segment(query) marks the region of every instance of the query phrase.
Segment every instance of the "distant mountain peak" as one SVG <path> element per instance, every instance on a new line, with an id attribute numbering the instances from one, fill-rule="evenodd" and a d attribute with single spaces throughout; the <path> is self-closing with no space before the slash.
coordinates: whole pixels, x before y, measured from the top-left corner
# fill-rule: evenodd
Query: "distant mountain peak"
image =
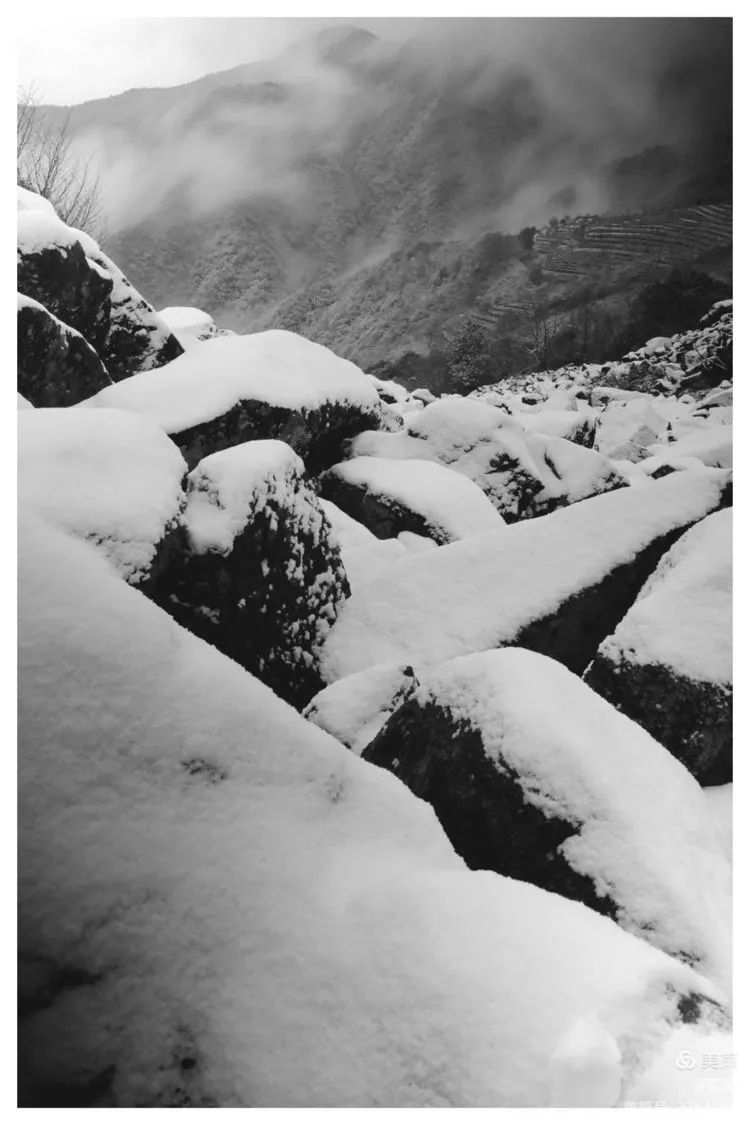
<path id="1" fill-rule="evenodd" d="M 346 62 L 361 51 L 369 47 L 378 41 L 378 37 L 371 32 L 355 25 L 341 24 L 324 28 L 314 36 L 314 42 L 321 57 L 326 61 L 337 63 Z"/>

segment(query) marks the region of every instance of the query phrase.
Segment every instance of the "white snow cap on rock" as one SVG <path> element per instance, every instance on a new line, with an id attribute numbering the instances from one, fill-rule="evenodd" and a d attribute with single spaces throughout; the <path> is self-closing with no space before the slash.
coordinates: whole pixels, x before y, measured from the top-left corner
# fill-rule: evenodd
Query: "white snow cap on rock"
<path id="1" fill-rule="evenodd" d="M 148 419 L 123 411 L 109 410 L 96 413 L 68 408 L 41 408 L 22 412 L 18 418 L 19 501 L 72 534 L 95 542 L 128 581 L 139 582 L 148 572 L 160 540 L 179 517 L 184 503 L 182 480 L 187 468 L 180 452 L 159 427 Z"/>
<path id="2" fill-rule="evenodd" d="M 21 990 L 46 1003 L 21 1030 L 20 1059 L 36 1083 L 84 1087 L 111 1068 L 111 1104 L 257 1106 L 522 1106 L 548 1103 L 550 1058 L 571 1024 L 595 1016 L 623 1056 L 622 1099 L 668 1037 L 680 994 L 721 994 L 700 975 L 578 904 L 487 872 L 469 872 L 455 855 L 431 810 L 388 773 L 368 765 L 305 720 L 217 650 L 184 631 L 154 604 L 124 583 L 93 547 L 23 515 L 20 538 L 19 942 Z M 58 969 L 70 965 L 90 984 L 55 992 Z"/>
<path id="3" fill-rule="evenodd" d="M 329 682 L 376 664 L 393 661 L 430 666 L 459 655 L 512 643 L 521 627 L 555 610 L 565 599 L 602 580 L 615 566 L 632 561 L 640 550 L 656 538 L 701 518 L 716 506 L 729 477 L 726 471 L 679 472 L 638 489 L 626 488 L 574 504 L 552 514 L 441 547 L 431 553 L 401 560 L 357 589 L 344 606 L 325 644 L 323 672 Z"/>
<path id="4" fill-rule="evenodd" d="M 195 346 L 196 343 L 221 335 L 234 334 L 225 329 L 219 329 L 211 316 L 202 310 L 191 307 L 174 306 L 159 310 L 158 314 L 185 349 Z"/>
<path id="5" fill-rule="evenodd" d="M 52 204 L 42 197 L 19 187 L 17 191 L 18 208 L 17 213 L 17 248 L 19 253 L 27 254 L 38 253 L 51 246 L 66 249 L 78 241 L 86 254 L 100 255 L 101 251 L 96 241 L 84 232 L 67 225 L 58 217 Z"/>
<path id="6" fill-rule="evenodd" d="M 504 769 L 506 763 L 517 777 L 526 801 L 546 815 L 580 826 L 559 848 L 568 865 L 594 882 L 598 894 L 619 903 L 618 923 L 673 955 L 686 955 L 726 988 L 731 977 L 731 872 L 701 787 L 684 766 L 637 724 L 625 717 L 559 662 L 525 649 L 510 648 L 465 656 L 445 663 L 424 678 L 414 695 L 422 705 L 432 702 L 479 731 L 486 756 Z"/>
<path id="7" fill-rule="evenodd" d="M 325 348 L 293 333 L 281 330 L 271 330 L 257 334 L 225 336 L 205 341 L 154 372 L 141 373 L 119 382 L 82 403 L 81 407 L 113 407 L 131 410 L 149 416 L 169 433 L 179 433 L 197 424 L 215 419 L 242 401 L 259 399 L 272 405 L 297 409 L 314 409 L 330 402 L 344 402 L 362 406 L 376 406 L 380 401 L 375 387 L 359 368 Z"/>
<path id="8" fill-rule="evenodd" d="M 408 665 L 383 664 L 342 679 L 324 689 L 313 698 L 303 712 L 305 718 L 330 734 L 357 754 L 361 754 L 382 727 L 390 715 L 416 684 L 414 672 Z"/>
<path id="9" fill-rule="evenodd" d="M 664 665 L 691 679 L 719 684 L 732 684 L 732 509 L 725 509 L 709 516 L 687 531 L 665 555 L 638 595 L 636 602 L 614 632 L 600 647 L 601 653 L 616 664 L 623 658 L 633 663 Z"/>
<path id="10" fill-rule="evenodd" d="M 270 439 L 244 443 L 208 456 L 202 460 L 188 476 L 188 499 L 183 521 L 187 529 L 191 547 L 197 554 L 210 550 L 225 554 L 231 551 L 235 538 L 246 528 L 253 511 L 266 505 L 271 495 L 287 509 L 296 506 L 303 512 L 310 506 L 307 499 L 295 505 L 299 482 L 304 475 L 304 463 L 287 444 L 278 440 Z"/>
<path id="11" fill-rule="evenodd" d="M 39 194 L 17 185 L 17 212 L 24 212 L 33 211 L 57 218 L 55 209 L 51 202 Z"/>
<path id="12" fill-rule="evenodd" d="M 376 495 L 389 496 L 423 518 L 449 541 L 502 527 L 505 522 L 481 489 L 464 475 L 430 461 L 413 459 L 403 462 L 377 457 L 356 457 L 332 467 L 331 473 L 347 483 L 364 487 Z"/>

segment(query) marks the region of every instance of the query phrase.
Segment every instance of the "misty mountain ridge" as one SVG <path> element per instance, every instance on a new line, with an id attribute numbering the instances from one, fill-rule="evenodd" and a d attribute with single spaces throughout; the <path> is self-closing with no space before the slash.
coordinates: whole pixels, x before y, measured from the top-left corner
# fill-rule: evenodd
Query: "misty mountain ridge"
<path id="1" fill-rule="evenodd" d="M 205 308 L 223 326 L 244 332 L 277 325 L 300 332 L 367 366 L 441 348 L 475 318 L 491 336 L 513 331 L 521 309 L 538 304 L 575 310 L 583 299 L 608 308 L 674 266 L 698 267 L 727 282 L 732 221 L 720 209 L 731 202 L 731 69 L 716 68 L 716 50 L 727 38 L 726 21 L 702 21 L 700 40 L 678 21 L 649 21 L 655 32 L 646 44 L 623 28 L 618 34 L 570 19 L 507 35 L 494 26 L 481 44 L 460 37 L 392 44 L 356 26 L 331 27 L 293 45 L 274 60 L 252 63 L 172 88 L 139 90 L 73 107 L 70 122 L 77 144 L 99 164 L 111 233 L 106 246 L 157 306 L 186 304 Z M 618 234 L 606 254 L 579 253 L 572 272 L 565 257 L 582 249 L 546 226 L 563 215 L 619 216 Z M 654 256 L 644 238 L 643 213 L 669 228 L 665 251 Z M 679 232 L 698 223 L 709 235 L 686 244 Z M 705 224 L 698 207 L 720 207 Z M 540 233 L 517 239 L 529 227 Z"/>

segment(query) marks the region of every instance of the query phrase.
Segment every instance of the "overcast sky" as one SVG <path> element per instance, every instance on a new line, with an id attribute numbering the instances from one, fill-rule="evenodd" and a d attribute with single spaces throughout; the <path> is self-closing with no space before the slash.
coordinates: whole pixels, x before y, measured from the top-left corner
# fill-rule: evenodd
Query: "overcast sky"
<path id="1" fill-rule="evenodd" d="M 70 104 L 122 92 L 133 87 L 177 85 L 207 74 L 276 54 L 288 44 L 328 25 L 350 23 L 365 27 L 385 38 L 401 39 L 413 35 L 421 21 L 415 19 L 319 18 L 169 18 L 77 21 L 69 17 L 59 22 L 39 21 L 19 29 L 19 85 L 28 86 L 33 80 L 47 103 Z"/>

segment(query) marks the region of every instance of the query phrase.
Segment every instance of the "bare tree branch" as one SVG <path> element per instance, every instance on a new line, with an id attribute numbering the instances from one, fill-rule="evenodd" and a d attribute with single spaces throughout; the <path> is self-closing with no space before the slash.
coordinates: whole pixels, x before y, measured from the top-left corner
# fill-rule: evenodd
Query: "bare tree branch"
<path id="1" fill-rule="evenodd" d="M 69 128 L 70 113 L 59 126 L 50 125 L 40 110 L 40 94 L 33 82 L 28 88 L 19 90 L 17 105 L 17 180 L 20 185 L 49 199 L 61 219 L 67 224 L 101 239 L 104 229 L 104 219 L 99 180 L 89 161 L 82 161 L 76 156 Z"/>

